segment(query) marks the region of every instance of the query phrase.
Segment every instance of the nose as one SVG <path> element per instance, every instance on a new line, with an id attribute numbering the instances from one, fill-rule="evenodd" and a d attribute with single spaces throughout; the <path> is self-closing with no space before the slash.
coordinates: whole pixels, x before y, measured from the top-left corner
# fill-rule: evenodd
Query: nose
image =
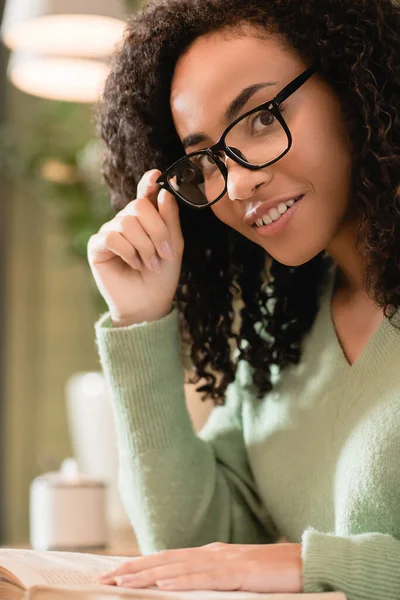
<path id="1" fill-rule="evenodd" d="M 227 192 L 230 200 L 243 200 L 251 198 L 258 187 L 262 184 L 268 184 L 272 178 L 272 172 L 270 167 L 269 167 L 255 171 L 250 170 L 237 163 L 231 159 L 227 157 L 226 165 L 228 170 L 227 185 Z"/>

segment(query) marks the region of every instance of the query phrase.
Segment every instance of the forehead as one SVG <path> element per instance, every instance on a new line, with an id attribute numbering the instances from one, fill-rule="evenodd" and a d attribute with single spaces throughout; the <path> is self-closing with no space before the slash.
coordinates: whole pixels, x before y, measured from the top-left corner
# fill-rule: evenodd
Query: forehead
<path id="1" fill-rule="evenodd" d="M 171 86 L 171 109 L 176 129 L 181 138 L 194 131 L 206 130 L 219 122 L 225 109 L 234 97 L 244 88 L 252 84 L 276 80 L 277 85 L 266 89 L 263 93 L 272 98 L 285 84 L 298 74 L 302 59 L 287 51 L 276 36 L 266 34 L 265 39 L 261 39 L 252 34 L 241 36 L 224 32 L 215 32 L 198 38 L 188 50 L 177 62 Z"/>

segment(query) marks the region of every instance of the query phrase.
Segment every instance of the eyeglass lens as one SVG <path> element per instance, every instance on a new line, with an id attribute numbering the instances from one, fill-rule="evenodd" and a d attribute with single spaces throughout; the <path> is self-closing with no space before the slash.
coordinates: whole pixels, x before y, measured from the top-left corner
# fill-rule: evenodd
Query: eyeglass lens
<path id="1" fill-rule="evenodd" d="M 240 121 L 230 130 L 225 139 L 226 144 L 236 156 L 252 165 L 257 166 L 273 161 L 278 158 L 287 150 L 289 143 L 287 133 L 280 122 L 270 110 L 263 109 L 249 115 Z M 178 162 L 173 171 L 169 173 L 168 181 L 171 186 L 179 195 L 192 204 L 199 206 L 208 204 L 214 201 L 223 193 L 225 186 L 225 179 L 218 165 L 209 154 L 198 154 Z"/>

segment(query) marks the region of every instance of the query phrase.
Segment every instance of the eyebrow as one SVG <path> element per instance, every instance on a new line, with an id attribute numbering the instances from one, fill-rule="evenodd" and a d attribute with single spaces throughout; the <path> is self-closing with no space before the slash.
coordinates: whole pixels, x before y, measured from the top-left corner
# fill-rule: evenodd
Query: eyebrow
<path id="1" fill-rule="evenodd" d="M 266 87 L 277 85 L 277 82 L 266 82 L 262 83 L 254 84 L 243 89 L 230 103 L 224 113 L 223 120 L 227 123 L 233 122 L 241 110 L 252 96 L 260 90 Z M 191 133 L 183 139 L 182 143 L 184 148 L 186 149 L 191 146 L 198 144 L 207 140 L 208 138 L 207 134 L 203 132 Z"/>

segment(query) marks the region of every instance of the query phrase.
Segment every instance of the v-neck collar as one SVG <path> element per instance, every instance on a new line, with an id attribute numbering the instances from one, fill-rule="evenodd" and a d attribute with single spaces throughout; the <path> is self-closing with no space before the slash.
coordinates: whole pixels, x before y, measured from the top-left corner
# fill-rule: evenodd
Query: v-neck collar
<path id="1" fill-rule="evenodd" d="M 323 294 L 321 310 L 323 313 L 322 317 L 326 324 L 329 337 L 332 341 L 336 361 L 341 369 L 346 373 L 360 369 L 370 357 L 377 368 L 384 360 L 390 359 L 390 351 L 387 345 L 390 337 L 398 335 L 398 342 L 400 342 L 400 331 L 395 328 L 385 316 L 352 365 L 345 355 L 336 331 L 332 316 L 332 300 L 333 292 L 337 271 L 337 266 L 334 262 L 330 267 L 329 279 Z"/>

